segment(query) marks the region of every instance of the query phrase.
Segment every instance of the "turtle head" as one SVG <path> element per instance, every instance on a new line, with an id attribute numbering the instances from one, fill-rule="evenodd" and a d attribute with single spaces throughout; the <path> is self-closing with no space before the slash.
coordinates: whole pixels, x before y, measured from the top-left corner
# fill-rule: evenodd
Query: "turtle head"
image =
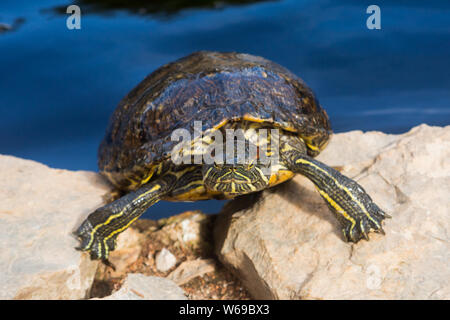
<path id="1" fill-rule="evenodd" d="M 260 165 L 251 163 L 252 164 L 213 164 L 209 165 L 205 164 L 203 167 L 203 181 L 206 188 L 211 191 L 217 192 L 221 192 L 227 195 L 233 196 L 245 194 L 265 189 L 268 185 L 268 177 L 264 174 L 264 170 Z"/>

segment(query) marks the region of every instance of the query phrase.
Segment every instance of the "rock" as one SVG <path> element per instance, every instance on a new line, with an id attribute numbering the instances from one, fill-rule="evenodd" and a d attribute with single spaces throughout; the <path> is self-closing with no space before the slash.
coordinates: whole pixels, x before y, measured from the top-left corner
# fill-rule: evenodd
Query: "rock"
<path id="1" fill-rule="evenodd" d="M 158 271 L 165 272 L 169 270 L 175 266 L 176 262 L 176 258 L 170 251 L 165 248 L 164 247 L 161 251 L 156 254 L 155 263 L 156 263 L 156 267 Z"/>
<path id="2" fill-rule="evenodd" d="M 154 276 L 146 276 L 142 274 L 129 274 L 120 289 L 111 295 L 101 299 L 106 300 L 186 300 L 183 290 L 172 281 L 168 279 Z"/>
<path id="3" fill-rule="evenodd" d="M 10 24 L 4 23 L 0 23 L 0 33 L 12 30 L 12 26 Z"/>
<path id="4" fill-rule="evenodd" d="M 138 273 L 148 276 L 166 277 L 182 287 L 187 297 L 194 300 L 230 299 L 234 300 L 251 299 L 240 281 L 226 269 L 217 263 L 215 257 L 212 246 L 213 240 L 213 221 L 217 215 L 206 215 L 199 212 L 185 212 L 185 213 L 156 221 L 144 219 L 139 219 L 127 230 L 118 237 L 118 248 L 111 253 L 110 260 L 114 257 L 115 271 L 102 265 L 98 268 L 90 294 L 90 298 L 103 298 L 118 290 L 129 273 Z M 181 264 L 164 272 L 157 269 L 156 255 L 164 250 L 172 253 Z M 195 234 L 194 240 L 187 242 L 182 241 L 186 230 L 183 226 L 189 225 L 188 230 L 195 230 L 189 234 Z M 139 252 L 138 257 L 126 254 L 130 252 Z M 117 260 L 124 267 L 118 268 Z M 125 255 L 121 260 L 121 254 Z"/>
<path id="5" fill-rule="evenodd" d="M 216 251 L 221 261 L 238 275 L 254 298 L 265 299 L 450 299 L 450 160 L 450 125 L 444 128 L 421 125 L 402 135 L 389 135 L 372 132 L 352 132 L 335 135 L 326 149 L 318 159 L 337 168 L 360 183 L 379 206 L 392 216 L 384 225 L 386 236 L 370 233 L 370 241 L 363 240 L 356 244 L 344 243 L 339 226 L 312 184 L 305 177 L 297 176 L 291 181 L 273 189 L 264 191 L 261 196 L 254 195 L 229 203 L 215 221 L 216 239 Z"/>
<path id="6" fill-rule="evenodd" d="M 178 215 L 158 220 L 158 225 L 160 226 L 160 230 L 156 231 L 160 240 L 167 245 L 173 245 L 175 244 L 180 247 L 191 250 L 208 251 L 213 251 L 212 244 L 212 237 L 211 232 L 215 216 L 206 214 L 199 211 L 189 211 Z"/>
<path id="7" fill-rule="evenodd" d="M 115 271 L 108 267 L 108 270 L 111 274 L 111 276 L 116 277 L 121 275 L 127 271 L 127 268 L 137 260 L 140 254 L 142 249 L 141 245 L 143 241 L 142 236 L 139 231 L 133 228 L 129 228 L 119 235 L 117 239 L 117 248 L 111 252 L 109 259 L 110 263 L 115 266 Z"/>
<path id="8" fill-rule="evenodd" d="M 0 21 L 0 34 L 7 32 L 16 31 L 25 21 L 25 19 L 23 18 L 16 18 L 12 24 L 6 23 L 1 23 Z"/>
<path id="9" fill-rule="evenodd" d="M 102 196 L 111 189 L 98 174 L 89 172 L 73 172 L 51 168 L 33 161 L 19 159 L 11 156 L 0 156 L 0 269 L 2 273 L 0 280 L 0 299 L 78 299 L 85 298 L 91 286 L 99 262 L 90 260 L 88 255 L 74 249 L 78 246 L 78 241 L 72 234 L 86 216 L 102 204 Z"/>
<path id="10" fill-rule="evenodd" d="M 198 259 L 194 260 L 189 260 L 184 262 L 166 277 L 172 280 L 177 284 L 182 285 L 197 277 L 199 277 L 207 273 L 215 271 L 215 263 L 213 259 Z"/>

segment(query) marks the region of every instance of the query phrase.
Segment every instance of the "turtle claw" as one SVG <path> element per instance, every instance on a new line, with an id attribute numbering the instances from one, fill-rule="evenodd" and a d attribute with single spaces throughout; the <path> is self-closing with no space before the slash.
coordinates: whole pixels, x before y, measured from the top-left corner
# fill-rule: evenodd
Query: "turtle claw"
<path id="1" fill-rule="evenodd" d="M 362 233 L 365 240 L 369 241 L 370 240 L 369 236 L 367 232 L 364 232 Z"/>
<path id="2" fill-rule="evenodd" d="M 375 232 L 380 234 L 385 235 L 385 232 L 382 227 L 382 222 L 385 218 L 390 217 L 374 203 L 373 203 L 369 197 L 369 201 L 365 200 L 367 212 L 362 212 L 352 216 L 353 221 L 345 220 L 344 225 L 343 231 L 344 237 L 348 242 L 352 242 L 356 243 L 363 238 L 369 242 L 369 232 Z"/>
<path id="3" fill-rule="evenodd" d="M 88 217 L 74 233 L 78 237 L 80 241 L 80 245 L 76 248 L 77 250 L 89 252 L 90 256 L 92 260 L 96 260 L 100 259 L 104 261 L 109 261 L 108 260 L 109 252 L 115 249 L 116 245 L 116 236 L 106 238 L 97 230 L 93 228 L 91 223 Z M 108 262 L 105 265 L 111 266 L 113 265 Z"/>
<path id="4" fill-rule="evenodd" d="M 90 242 L 91 238 L 90 235 L 93 229 L 91 223 L 86 219 L 79 228 L 75 231 L 72 233 L 80 240 L 80 244 L 76 249 L 78 250 L 85 251 L 89 250 L 91 246 Z"/>
<path id="5" fill-rule="evenodd" d="M 114 271 L 116 271 L 116 268 L 114 264 L 112 263 L 107 259 L 102 259 L 102 263 L 107 267 L 111 268 Z"/>

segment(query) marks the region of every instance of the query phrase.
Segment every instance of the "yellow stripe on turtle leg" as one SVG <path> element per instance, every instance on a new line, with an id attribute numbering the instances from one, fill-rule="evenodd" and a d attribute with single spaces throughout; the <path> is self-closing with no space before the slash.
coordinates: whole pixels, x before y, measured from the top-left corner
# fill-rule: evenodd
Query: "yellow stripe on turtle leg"
<path id="1" fill-rule="evenodd" d="M 156 181 L 143 186 L 137 190 L 128 194 L 117 200 L 98 209 L 85 220 L 76 233 L 80 238 L 82 242 L 81 250 L 91 251 L 91 257 L 104 260 L 108 258 L 110 250 L 109 244 L 114 247 L 111 243 L 107 244 L 111 239 L 115 242 L 116 236 L 125 230 L 146 211 L 146 209 L 158 201 L 171 190 L 176 177 L 172 176 L 168 177 Z"/>

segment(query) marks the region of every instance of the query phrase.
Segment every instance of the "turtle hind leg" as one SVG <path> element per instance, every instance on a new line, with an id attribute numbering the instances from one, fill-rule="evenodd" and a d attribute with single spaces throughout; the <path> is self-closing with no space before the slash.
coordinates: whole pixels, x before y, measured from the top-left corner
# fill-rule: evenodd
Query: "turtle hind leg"
<path id="1" fill-rule="evenodd" d="M 299 173 L 305 176 L 315 184 L 316 188 L 331 210 L 335 215 L 342 226 L 345 239 L 355 243 L 362 239 L 369 239 L 368 233 L 372 231 L 385 234 L 382 225 L 382 221 L 389 216 L 374 203 L 371 198 L 361 186 L 353 180 L 343 175 L 336 170 L 312 158 L 301 152 L 291 152 L 289 157 L 286 161 L 286 165 L 294 172 Z"/>
<path id="2" fill-rule="evenodd" d="M 92 259 L 101 259 L 107 262 L 110 252 L 116 248 L 116 239 L 119 234 L 124 231 L 148 209 L 152 205 L 160 200 L 165 195 L 170 192 L 175 181 L 175 176 L 168 175 L 142 186 L 137 190 L 129 193 L 119 199 L 100 208 L 90 214 L 87 218 L 74 233 L 80 240 L 80 250 L 89 252 Z"/>

